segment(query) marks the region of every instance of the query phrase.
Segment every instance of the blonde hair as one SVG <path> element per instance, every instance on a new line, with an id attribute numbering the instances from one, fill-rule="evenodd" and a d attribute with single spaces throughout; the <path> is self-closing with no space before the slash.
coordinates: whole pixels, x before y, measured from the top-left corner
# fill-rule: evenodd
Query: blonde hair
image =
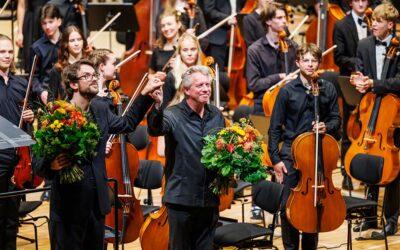
<path id="1" fill-rule="evenodd" d="M 387 21 L 390 22 L 396 23 L 396 22 L 399 17 L 399 13 L 398 11 L 392 4 L 388 3 L 384 3 L 379 5 L 374 9 L 372 16 L 373 19 L 377 20 L 382 19 Z"/>
<path id="2" fill-rule="evenodd" d="M 179 89 L 183 74 L 187 69 L 188 68 L 182 60 L 181 56 L 180 55 L 181 50 L 183 41 L 187 39 L 192 40 L 196 45 L 198 51 L 197 60 L 195 64 L 196 65 L 201 65 L 201 53 L 202 53 L 200 45 L 198 39 L 194 36 L 188 33 L 185 33 L 179 38 L 178 43 L 177 51 L 178 51 L 176 58 L 174 62 L 172 71 L 171 71 L 175 79 L 175 89 Z"/>
<path id="3" fill-rule="evenodd" d="M 164 10 L 160 15 L 157 23 L 158 29 L 161 33 L 161 20 L 166 17 L 173 16 L 175 17 L 175 20 L 178 25 L 180 24 L 180 27 L 178 31 L 178 37 L 182 34 L 184 33 L 184 25 L 181 23 L 180 18 L 180 12 L 170 8 L 168 8 Z M 163 49 L 164 46 L 167 42 L 166 38 L 161 34 L 160 35 L 156 42 L 156 46 L 161 49 Z"/>

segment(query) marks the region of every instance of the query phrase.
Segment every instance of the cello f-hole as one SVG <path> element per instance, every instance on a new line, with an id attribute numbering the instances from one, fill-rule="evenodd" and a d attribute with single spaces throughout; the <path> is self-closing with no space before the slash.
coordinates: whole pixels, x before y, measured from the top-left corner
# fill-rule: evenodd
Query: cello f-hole
<path id="1" fill-rule="evenodd" d="M 307 195 L 308 193 L 309 182 L 312 183 L 312 179 L 311 178 L 307 178 L 306 186 L 306 190 L 301 192 L 302 195 Z"/>

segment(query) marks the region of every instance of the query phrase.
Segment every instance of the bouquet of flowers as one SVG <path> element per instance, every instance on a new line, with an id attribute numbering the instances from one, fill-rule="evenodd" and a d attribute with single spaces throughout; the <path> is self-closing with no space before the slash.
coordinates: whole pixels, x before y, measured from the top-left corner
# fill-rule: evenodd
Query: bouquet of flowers
<path id="1" fill-rule="evenodd" d="M 248 182 L 255 183 L 262 179 L 266 179 L 267 175 L 261 160 L 263 152 L 262 146 L 262 137 L 259 132 L 250 125 L 246 119 L 241 119 L 238 123 L 234 123 L 232 126 L 222 129 L 218 133 L 209 135 L 204 138 L 205 145 L 202 151 L 202 156 L 201 161 L 206 168 L 217 172 L 217 177 L 211 184 L 212 191 L 216 194 L 226 193 L 229 187 L 234 180 L 235 175 L 238 178 Z"/>
<path id="2" fill-rule="evenodd" d="M 34 134 L 37 143 L 33 147 L 33 153 L 41 157 L 44 157 L 46 161 L 51 161 L 61 154 L 65 154 L 70 161 L 71 165 L 60 170 L 60 183 L 72 183 L 82 180 L 84 172 L 80 167 L 85 161 L 89 160 L 96 155 L 96 149 L 100 136 L 100 132 L 97 126 L 94 122 L 89 121 L 88 117 L 78 108 L 72 104 L 62 100 L 58 100 L 47 104 L 44 109 L 39 112 L 39 128 Z"/>

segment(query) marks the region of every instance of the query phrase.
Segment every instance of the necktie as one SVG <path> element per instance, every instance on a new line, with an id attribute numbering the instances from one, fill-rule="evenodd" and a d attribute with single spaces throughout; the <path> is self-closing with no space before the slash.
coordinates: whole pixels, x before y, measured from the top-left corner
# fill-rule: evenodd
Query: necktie
<path id="1" fill-rule="evenodd" d="M 375 46 L 385 46 L 386 48 L 387 44 L 386 42 L 381 42 L 383 41 L 376 40 L 375 44 L 377 45 Z"/>

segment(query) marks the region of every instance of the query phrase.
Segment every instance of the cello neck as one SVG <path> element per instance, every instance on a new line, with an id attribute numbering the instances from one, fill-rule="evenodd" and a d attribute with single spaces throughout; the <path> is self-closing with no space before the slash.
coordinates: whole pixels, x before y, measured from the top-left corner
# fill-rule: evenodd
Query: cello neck
<path id="1" fill-rule="evenodd" d="M 327 0 L 320 0 L 319 6 L 320 4 L 320 9 L 318 15 L 318 21 L 317 40 L 317 46 L 323 51 L 325 50 L 325 46 L 327 37 L 326 35 L 327 25 L 328 3 Z"/>

